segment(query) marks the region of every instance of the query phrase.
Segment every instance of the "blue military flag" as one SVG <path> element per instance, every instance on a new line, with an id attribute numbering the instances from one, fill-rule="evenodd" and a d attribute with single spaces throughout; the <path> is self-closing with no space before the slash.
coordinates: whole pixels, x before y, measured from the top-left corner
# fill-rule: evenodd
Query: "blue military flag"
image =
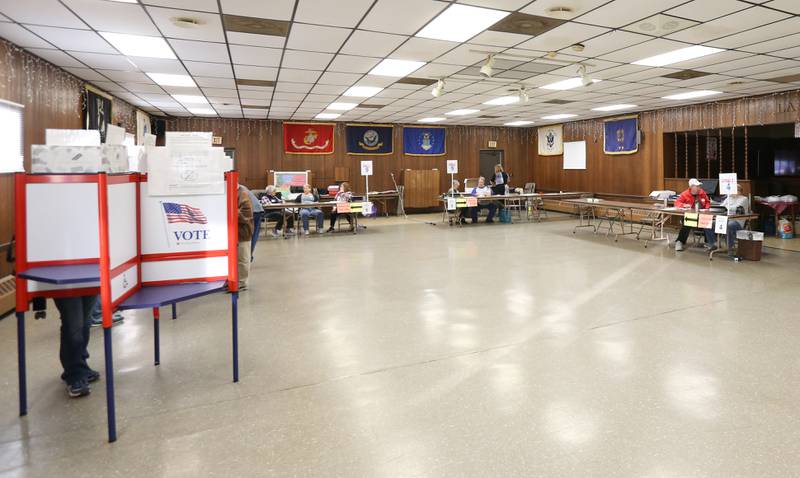
<path id="1" fill-rule="evenodd" d="M 347 149 L 347 154 L 360 155 L 387 155 L 393 153 L 393 128 L 391 125 L 347 124 L 346 127 Z"/>
<path id="2" fill-rule="evenodd" d="M 445 139 L 446 128 L 442 127 L 427 127 L 405 126 L 403 130 L 404 154 L 408 155 L 427 156 L 436 156 L 446 154 Z"/>
<path id="3" fill-rule="evenodd" d="M 604 152 L 611 155 L 626 154 L 632 154 L 637 152 L 639 143 L 638 128 L 638 116 L 629 117 L 607 120 L 604 123 Z"/>

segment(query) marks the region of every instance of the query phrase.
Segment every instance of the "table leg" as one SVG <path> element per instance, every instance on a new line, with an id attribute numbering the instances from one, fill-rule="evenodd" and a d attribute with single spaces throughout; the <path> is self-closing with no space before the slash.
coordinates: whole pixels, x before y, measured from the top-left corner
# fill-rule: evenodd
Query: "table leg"
<path id="1" fill-rule="evenodd" d="M 115 442 L 117 437 L 115 414 L 114 380 L 113 373 L 112 338 L 112 329 L 109 327 L 103 329 L 104 333 L 105 363 L 106 387 L 107 412 L 108 432 L 108 442 Z"/>
<path id="2" fill-rule="evenodd" d="M 232 337 L 233 371 L 233 382 L 239 382 L 238 346 L 238 292 L 234 292 L 231 294 L 232 306 Z"/>
<path id="3" fill-rule="evenodd" d="M 175 320 L 176 320 L 177 316 L 177 303 L 173 303 L 172 306 L 172 319 Z"/>
<path id="4" fill-rule="evenodd" d="M 19 404 L 20 416 L 24 416 L 27 415 L 27 392 L 26 369 L 26 358 L 24 312 L 17 312 L 17 328 L 18 350 L 18 367 L 19 389 Z"/>
<path id="5" fill-rule="evenodd" d="M 154 329 L 154 365 L 160 365 L 160 329 L 159 324 L 160 320 L 160 311 L 158 307 L 153 307 Z"/>

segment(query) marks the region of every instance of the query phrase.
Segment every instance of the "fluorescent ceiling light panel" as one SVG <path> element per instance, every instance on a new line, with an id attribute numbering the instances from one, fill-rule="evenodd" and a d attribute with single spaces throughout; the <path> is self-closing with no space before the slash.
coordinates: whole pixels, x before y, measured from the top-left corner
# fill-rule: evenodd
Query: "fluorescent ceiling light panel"
<path id="1" fill-rule="evenodd" d="M 154 82 L 161 86 L 191 87 L 197 87 L 194 81 L 189 75 L 176 74 L 154 73 L 146 73 Z"/>
<path id="2" fill-rule="evenodd" d="M 451 112 L 446 112 L 445 115 L 454 116 L 461 116 L 468 115 L 476 113 L 477 113 L 481 110 L 473 109 L 458 109 L 460 110 L 449 111 Z"/>
<path id="3" fill-rule="evenodd" d="M 177 101 L 184 104 L 208 104 L 207 100 L 204 96 L 196 95 L 188 95 L 176 94 L 171 96 Z"/>
<path id="4" fill-rule="evenodd" d="M 566 90 L 574 88 L 583 86 L 583 79 L 580 77 L 575 77 L 564 80 L 546 85 L 538 87 L 542 89 L 555 90 Z M 596 83 L 602 80 L 596 79 L 591 79 L 592 83 Z"/>
<path id="5" fill-rule="evenodd" d="M 611 105 L 594 108 L 592 108 L 592 111 L 599 111 L 604 112 L 621 110 L 634 108 L 638 105 L 630 104 L 617 104 L 615 105 Z"/>
<path id="6" fill-rule="evenodd" d="M 383 60 L 368 73 L 370 75 L 396 77 L 403 77 L 415 71 L 425 65 L 425 62 L 408 60 L 388 59 L 389 58 Z"/>
<path id="7" fill-rule="evenodd" d="M 723 51 L 722 49 L 696 45 L 689 47 L 680 49 L 633 62 L 636 65 L 659 67 L 672 64 L 697 58 L 717 53 Z"/>
<path id="8" fill-rule="evenodd" d="M 335 102 L 329 105 L 326 109 L 333 110 L 346 111 L 351 110 L 359 105 L 357 103 Z"/>
<path id="9" fill-rule="evenodd" d="M 676 100 L 682 100 L 691 99 L 715 95 L 723 93 L 722 92 L 710 90 L 695 90 L 663 97 L 663 99 Z"/>
<path id="10" fill-rule="evenodd" d="M 447 118 L 441 117 L 426 117 L 428 118 L 423 118 L 418 120 L 418 122 L 423 123 L 432 123 L 444 121 Z"/>
<path id="11" fill-rule="evenodd" d="M 384 88 L 380 87 L 364 86 L 352 86 L 346 90 L 343 94 L 343 96 L 354 97 L 371 97 L 383 90 Z"/>
<path id="12" fill-rule="evenodd" d="M 506 126 L 522 126 L 526 125 L 533 124 L 533 121 L 521 120 L 517 120 L 519 121 L 514 121 L 503 124 Z"/>
<path id="13" fill-rule="evenodd" d="M 215 115 L 217 114 L 215 110 L 211 108 L 188 108 L 189 112 L 195 115 Z"/>
<path id="14" fill-rule="evenodd" d="M 505 96 L 497 98 L 485 102 L 482 104 L 491 105 L 506 105 L 516 103 L 520 101 L 518 94 L 513 96 Z"/>
<path id="15" fill-rule="evenodd" d="M 333 119 L 337 118 L 342 115 L 338 113 L 320 113 L 315 116 L 316 119 Z"/>
<path id="16" fill-rule="evenodd" d="M 555 114 L 553 115 L 543 116 L 542 119 L 549 120 L 556 120 L 570 118 L 578 116 L 575 114 Z"/>
<path id="17" fill-rule="evenodd" d="M 423 28 L 416 36 L 426 38 L 459 42 L 463 42 L 482 32 L 509 14 L 509 12 L 458 4 L 454 4 L 445 10 Z"/>
<path id="18" fill-rule="evenodd" d="M 172 50 L 163 38 L 128 34 L 103 32 L 98 32 L 103 37 L 121 53 L 128 56 L 170 59 L 177 59 Z"/>

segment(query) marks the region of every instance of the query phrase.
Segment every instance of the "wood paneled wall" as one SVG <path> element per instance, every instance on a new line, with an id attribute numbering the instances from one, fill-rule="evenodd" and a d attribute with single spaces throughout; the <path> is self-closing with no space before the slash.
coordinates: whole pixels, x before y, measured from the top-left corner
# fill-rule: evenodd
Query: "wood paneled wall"
<path id="1" fill-rule="evenodd" d="M 30 145 L 35 144 L 44 144 L 46 128 L 60 128 L 79 129 L 82 125 L 82 109 L 84 93 L 83 81 L 61 69 L 27 52 L 0 38 L 0 98 L 24 105 L 24 130 L 25 168 L 30 169 Z M 0 244 L 9 242 L 14 230 L 14 191 L 12 174 L 0 174 Z M 115 98 L 113 102 L 112 111 L 114 122 L 122 123 L 127 128 L 134 125 L 128 132 L 135 132 L 135 109 L 127 103 Z M 7 274 L 11 269 L 4 260 L 5 249 L 0 258 L 0 276 Z"/>
<path id="2" fill-rule="evenodd" d="M 272 170 L 284 171 L 311 170 L 314 186 L 325 186 L 336 182 L 336 168 L 344 168 L 348 171 L 347 177 L 357 192 L 364 191 L 364 184 L 359 165 L 361 160 L 373 160 L 374 174 L 370 179 L 370 190 L 394 189 L 390 173 L 400 182 L 400 171 L 404 169 L 429 169 L 438 168 L 440 172 L 440 191 L 445 192 L 448 187 L 449 177 L 446 173 L 446 159 L 457 159 L 459 163 L 458 179 L 478 176 L 480 149 L 488 149 L 488 141 L 497 141 L 497 148 L 505 151 L 505 166 L 512 176 L 512 184 L 521 187 L 533 176 L 531 156 L 535 147 L 533 140 L 534 130 L 526 128 L 514 128 L 459 126 L 448 126 L 446 136 L 446 155 L 430 157 L 407 156 L 402 153 L 402 125 L 394 125 L 394 151 L 391 155 L 375 156 L 347 155 L 346 151 L 345 124 L 337 122 L 335 132 L 335 150 L 333 155 L 290 155 L 284 153 L 282 122 L 264 120 L 206 119 L 174 119 L 167 121 L 167 131 L 210 131 L 222 138 L 223 146 L 236 149 L 236 166 L 240 173 L 243 183 L 252 188 L 262 188 L 267 185 L 267 171 Z"/>
<path id="3" fill-rule="evenodd" d="M 673 132 L 728 128 L 727 141 L 730 142 L 730 127 L 737 126 L 737 136 L 741 135 L 740 126 L 772 124 L 800 121 L 800 89 L 766 95 L 643 112 L 639 113 L 643 140 L 638 153 L 631 155 L 604 155 L 603 150 L 603 118 L 564 124 L 564 141 L 586 140 L 587 144 L 587 170 L 562 170 L 562 156 L 541 157 L 533 150 L 533 176 L 540 190 L 578 190 L 595 192 L 645 195 L 654 190 L 663 188 L 665 166 L 673 165 L 673 158 L 665 158 L 665 150 L 674 155 L 674 145 Z M 722 164 L 731 164 L 731 145 L 723 142 Z"/>

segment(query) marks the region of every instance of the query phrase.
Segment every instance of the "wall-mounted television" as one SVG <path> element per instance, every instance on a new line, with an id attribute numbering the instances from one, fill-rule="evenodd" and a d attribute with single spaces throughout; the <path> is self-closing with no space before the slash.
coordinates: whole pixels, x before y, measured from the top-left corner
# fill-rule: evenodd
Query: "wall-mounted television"
<path id="1" fill-rule="evenodd" d="M 781 176 L 798 176 L 799 171 L 798 166 L 800 163 L 800 150 L 790 149 L 775 149 L 774 164 L 774 174 L 776 177 Z"/>

